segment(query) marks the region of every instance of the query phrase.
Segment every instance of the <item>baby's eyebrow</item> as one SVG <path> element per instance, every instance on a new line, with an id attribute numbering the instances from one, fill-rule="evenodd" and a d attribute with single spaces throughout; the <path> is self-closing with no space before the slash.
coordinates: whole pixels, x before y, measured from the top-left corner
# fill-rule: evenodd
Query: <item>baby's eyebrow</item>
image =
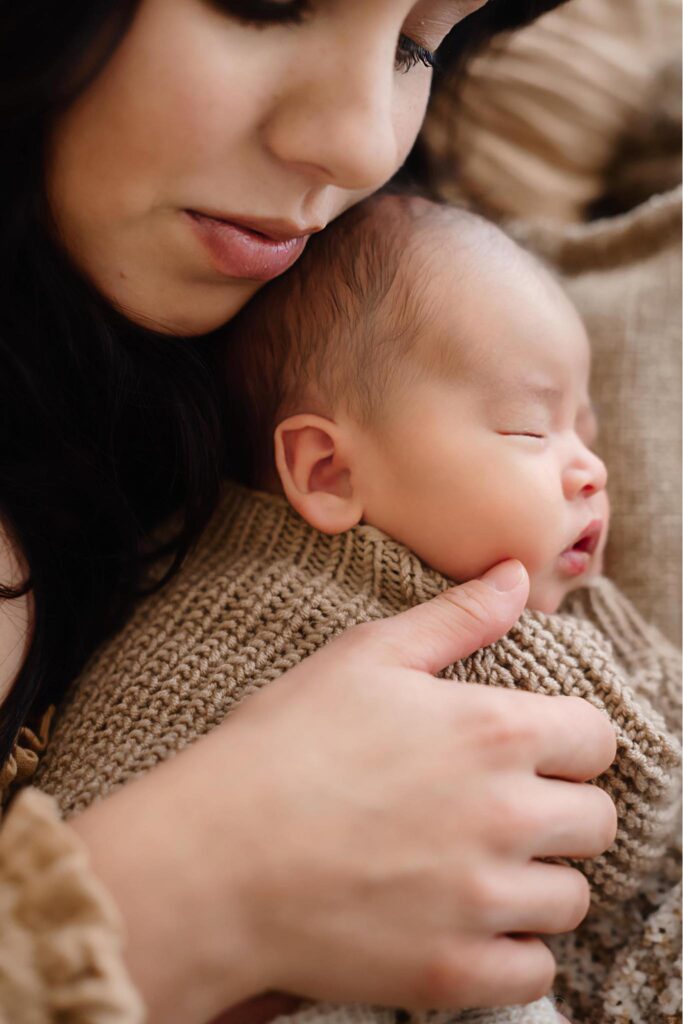
<path id="1" fill-rule="evenodd" d="M 595 405 L 590 401 L 580 407 L 577 416 L 577 425 L 583 428 L 593 438 L 597 435 L 599 423 Z"/>
<path id="2" fill-rule="evenodd" d="M 563 389 L 553 385 L 538 384 L 530 381 L 524 381 L 520 390 L 552 409 L 557 408 L 561 403 L 564 397 Z M 595 406 L 590 399 L 586 402 L 582 403 L 577 413 L 577 423 L 591 436 L 597 435 L 598 427 L 598 419 Z"/>
<path id="3" fill-rule="evenodd" d="M 515 382 L 510 390 L 514 393 L 522 394 L 527 397 L 530 397 L 550 407 L 555 407 L 560 404 L 564 396 L 563 390 L 558 386 L 547 384 L 543 384 L 527 380 L 521 380 Z"/>

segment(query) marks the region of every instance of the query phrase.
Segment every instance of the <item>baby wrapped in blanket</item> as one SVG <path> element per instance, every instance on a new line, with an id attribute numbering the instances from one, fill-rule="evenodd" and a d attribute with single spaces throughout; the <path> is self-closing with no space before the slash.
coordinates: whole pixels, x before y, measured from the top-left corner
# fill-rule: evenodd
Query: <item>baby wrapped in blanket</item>
<path id="1" fill-rule="evenodd" d="M 579 865 L 592 885 L 592 910 L 577 932 L 551 940 L 559 964 L 556 985 L 574 1021 L 662 1024 L 678 1019 L 676 825 L 680 671 L 676 652 L 600 574 L 609 518 L 605 467 L 591 449 L 597 427 L 589 398 L 589 344 L 580 319 L 548 272 L 491 225 L 471 214 L 412 198 L 383 196 L 353 210 L 312 243 L 294 270 L 262 292 L 229 326 L 226 413 L 240 456 L 221 506 L 183 570 L 162 593 L 145 599 L 117 641 L 99 651 L 64 705 L 37 782 L 58 798 L 65 813 L 75 812 L 217 725 L 241 700 L 356 623 L 392 615 L 509 557 L 523 561 L 531 581 L 529 609 L 505 638 L 442 673 L 448 678 L 583 697 L 607 712 L 618 731 L 618 758 L 598 782 L 615 800 L 621 821 L 614 845 L 601 857 Z M 547 997 L 527 1007 L 429 1013 L 436 1021 L 557 1022 L 553 1001 Z M 398 1015 L 388 1009 L 308 1005 L 291 1016 L 294 1024 L 391 1023 Z"/>

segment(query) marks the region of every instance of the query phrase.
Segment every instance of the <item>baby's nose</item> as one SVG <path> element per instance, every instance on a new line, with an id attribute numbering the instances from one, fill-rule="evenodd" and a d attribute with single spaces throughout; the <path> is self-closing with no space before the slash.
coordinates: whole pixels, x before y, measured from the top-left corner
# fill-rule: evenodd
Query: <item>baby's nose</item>
<path id="1" fill-rule="evenodd" d="M 607 469 L 603 461 L 593 452 L 586 450 L 582 457 L 574 462 L 566 469 L 563 480 L 565 496 L 568 500 L 573 500 L 578 497 L 586 498 L 605 489 L 607 484 Z"/>

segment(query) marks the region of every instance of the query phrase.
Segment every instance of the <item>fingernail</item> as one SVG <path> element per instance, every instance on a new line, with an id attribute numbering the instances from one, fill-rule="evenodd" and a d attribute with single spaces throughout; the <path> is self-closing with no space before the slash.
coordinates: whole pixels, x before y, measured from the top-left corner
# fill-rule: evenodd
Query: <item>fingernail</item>
<path id="1" fill-rule="evenodd" d="M 495 566 L 484 574 L 480 579 L 495 590 L 499 592 L 509 592 L 516 588 L 522 581 L 524 577 L 524 569 L 520 561 L 514 560 L 509 560 Z"/>

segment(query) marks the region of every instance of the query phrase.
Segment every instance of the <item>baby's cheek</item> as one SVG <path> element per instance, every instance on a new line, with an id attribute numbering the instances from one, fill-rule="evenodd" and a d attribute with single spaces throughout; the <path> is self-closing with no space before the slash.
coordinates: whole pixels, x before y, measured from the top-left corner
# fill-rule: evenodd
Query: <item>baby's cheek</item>
<path id="1" fill-rule="evenodd" d="M 608 492 L 604 490 L 594 497 L 594 504 L 597 511 L 597 516 L 603 520 L 603 529 L 600 540 L 599 549 L 603 553 L 608 540 L 611 512 L 611 506 Z"/>
<path id="2" fill-rule="evenodd" d="M 541 512 L 542 505 L 535 509 L 533 514 L 520 518 L 520 522 L 515 531 L 515 540 L 510 553 L 523 562 L 531 578 L 548 576 L 548 571 L 554 564 L 561 548 L 561 542 L 556 523 L 557 519 L 557 509 L 552 509 Z"/>

